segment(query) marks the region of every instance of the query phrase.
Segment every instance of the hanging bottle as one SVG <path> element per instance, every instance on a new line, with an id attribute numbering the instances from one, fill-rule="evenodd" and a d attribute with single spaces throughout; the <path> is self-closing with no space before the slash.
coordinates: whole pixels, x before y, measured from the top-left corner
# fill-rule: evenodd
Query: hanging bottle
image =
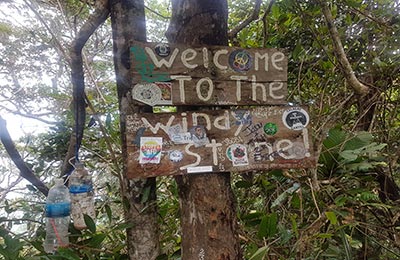
<path id="1" fill-rule="evenodd" d="M 92 179 L 88 172 L 84 167 L 82 163 L 76 162 L 74 170 L 69 178 L 69 189 L 71 197 L 71 215 L 75 228 L 79 230 L 87 228 L 84 218 L 84 214 L 89 215 L 94 221 L 95 217 L 94 196 Z"/>
<path id="2" fill-rule="evenodd" d="M 47 198 L 45 207 L 46 225 L 46 237 L 43 245 L 45 252 L 52 253 L 56 251 L 58 247 L 67 247 L 69 244 L 68 232 L 68 228 L 70 220 L 70 212 L 71 206 L 70 195 L 67 187 L 64 186 L 63 179 L 56 179 L 55 184 L 49 191 Z"/>

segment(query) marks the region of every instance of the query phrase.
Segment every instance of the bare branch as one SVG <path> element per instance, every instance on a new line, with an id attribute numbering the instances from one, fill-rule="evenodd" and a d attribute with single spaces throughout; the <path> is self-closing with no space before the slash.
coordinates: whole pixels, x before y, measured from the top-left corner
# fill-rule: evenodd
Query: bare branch
<path id="1" fill-rule="evenodd" d="M 82 50 L 87 41 L 95 31 L 107 18 L 109 14 L 108 0 L 102 0 L 100 1 L 96 1 L 96 8 L 94 12 L 85 23 L 79 31 L 70 48 L 71 68 L 71 76 L 73 87 L 74 106 L 76 127 L 75 132 L 71 136 L 68 151 L 63 164 L 62 171 L 62 175 L 69 173 L 72 169 L 72 165 L 70 165 L 69 161 L 73 156 L 76 150 L 80 145 L 83 137 L 83 133 L 85 124 L 86 111 L 84 74 L 83 65 Z"/>
<path id="2" fill-rule="evenodd" d="M 251 15 L 244 20 L 244 21 L 234 28 L 228 32 L 228 37 L 230 40 L 236 37 L 236 35 L 253 21 L 258 19 L 260 11 L 262 0 L 255 0 L 254 9 Z"/>
<path id="3" fill-rule="evenodd" d="M 23 113 L 18 110 L 14 110 L 10 109 L 5 106 L 0 105 L 0 108 L 12 114 L 21 116 L 22 117 L 29 118 L 37 120 L 46 124 L 53 125 L 57 124 L 57 122 L 55 121 L 50 121 L 42 118 L 40 117 L 52 115 L 51 114 L 53 113 L 48 112 L 39 114 L 25 113 Z"/>
<path id="4" fill-rule="evenodd" d="M 28 1 L 24 0 L 25 3 L 36 16 L 46 29 L 51 35 L 56 44 L 57 48 L 68 62 L 68 57 L 65 52 L 63 45 L 58 39 L 46 22 L 40 14 Z"/>
<path id="5" fill-rule="evenodd" d="M 333 43 L 335 55 L 336 55 L 341 66 L 341 68 L 348 83 L 358 95 L 364 96 L 369 93 L 370 88 L 360 82 L 357 78 L 348 60 L 341 42 L 339 34 L 336 27 L 330 10 L 326 2 L 320 0 L 319 2 L 322 8 L 322 11 L 325 17 L 328 27 Z"/>
<path id="6" fill-rule="evenodd" d="M 41 192 L 42 192 L 46 197 L 48 193 L 48 189 L 45 185 L 32 171 L 25 163 L 22 158 L 15 146 L 10 136 L 6 126 L 6 122 L 0 115 L 0 139 L 4 146 L 8 154 L 14 163 L 20 171 L 20 175 L 27 180 Z"/>
<path id="7" fill-rule="evenodd" d="M 145 6 L 145 10 L 146 9 L 158 16 L 166 20 L 172 19 L 170 18 L 172 17 L 165 16 L 158 12 L 152 9 L 145 5 L 144 8 Z"/>

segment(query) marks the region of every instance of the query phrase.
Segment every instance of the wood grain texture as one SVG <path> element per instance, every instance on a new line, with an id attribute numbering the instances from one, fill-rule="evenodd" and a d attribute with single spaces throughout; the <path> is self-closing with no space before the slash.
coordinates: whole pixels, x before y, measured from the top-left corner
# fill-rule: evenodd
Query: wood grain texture
<path id="1" fill-rule="evenodd" d="M 245 172 L 257 170 L 307 168 L 316 166 L 316 160 L 308 128 L 310 123 L 306 109 L 297 107 L 279 106 L 259 107 L 242 110 L 212 110 L 191 112 L 155 114 L 149 113 L 128 115 L 127 133 L 128 161 L 128 174 L 129 178 L 208 172 Z M 162 137 L 162 149 L 159 163 L 139 163 L 140 150 L 143 146 L 142 137 Z M 200 133 L 206 136 L 195 137 L 197 128 L 200 128 Z M 239 152 L 235 156 L 234 151 Z"/>
<path id="2" fill-rule="evenodd" d="M 171 82 L 172 105 L 249 105 L 284 104 L 287 97 L 287 57 L 282 49 L 245 49 L 223 46 L 200 46 L 196 47 L 181 45 L 166 45 L 162 47 L 167 52 L 160 55 L 160 45 L 155 43 L 148 43 L 132 42 L 131 53 L 131 69 L 133 80 L 132 88 L 157 82 Z M 165 105 L 164 102 L 155 103 L 150 105 Z M 138 106 L 146 103 L 136 102 Z"/>

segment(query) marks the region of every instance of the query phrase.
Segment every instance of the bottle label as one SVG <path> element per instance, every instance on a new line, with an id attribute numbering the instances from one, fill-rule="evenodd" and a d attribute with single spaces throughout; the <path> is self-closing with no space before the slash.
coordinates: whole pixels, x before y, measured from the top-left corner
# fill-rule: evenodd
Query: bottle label
<path id="1" fill-rule="evenodd" d="M 77 194 L 75 193 L 80 193 L 91 192 L 93 189 L 92 185 L 71 185 L 69 188 L 70 193 Z"/>
<path id="2" fill-rule="evenodd" d="M 46 204 L 45 208 L 46 216 L 47 217 L 54 218 L 61 217 L 65 217 L 70 215 L 71 207 L 71 203 L 69 202 L 62 202 L 60 203 L 56 203 Z"/>

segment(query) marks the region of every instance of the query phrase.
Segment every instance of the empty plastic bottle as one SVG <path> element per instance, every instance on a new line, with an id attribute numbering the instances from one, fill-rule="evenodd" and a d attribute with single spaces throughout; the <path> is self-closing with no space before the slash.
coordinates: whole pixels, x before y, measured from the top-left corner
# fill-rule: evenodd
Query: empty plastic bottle
<path id="1" fill-rule="evenodd" d="M 69 179 L 69 189 L 71 197 L 71 215 L 75 228 L 79 230 L 87 228 L 84 218 L 84 214 L 90 216 L 94 221 L 95 217 L 94 196 L 92 179 L 88 172 L 84 167 L 82 163 L 78 162 L 75 165 L 75 169 L 72 173 Z"/>
<path id="2" fill-rule="evenodd" d="M 68 228 L 70 220 L 70 212 L 71 208 L 70 195 L 68 189 L 64 184 L 62 179 L 56 179 L 55 184 L 49 191 L 47 198 L 45 207 L 46 225 L 46 237 L 44 241 L 44 248 L 45 252 L 50 253 L 55 252 L 58 247 L 67 247 L 69 244 L 68 232 Z"/>

